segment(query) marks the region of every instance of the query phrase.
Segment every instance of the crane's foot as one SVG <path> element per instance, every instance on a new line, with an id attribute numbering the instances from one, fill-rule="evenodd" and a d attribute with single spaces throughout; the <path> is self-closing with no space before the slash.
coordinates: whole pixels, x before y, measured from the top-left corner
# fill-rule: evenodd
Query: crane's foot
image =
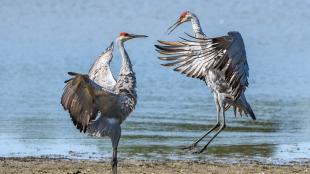
<path id="1" fill-rule="evenodd" d="M 200 154 L 206 150 L 206 148 L 203 148 L 197 151 L 193 152 L 193 154 Z"/>
<path id="2" fill-rule="evenodd" d="M 112 168 L 112 174 L 117 174 L 117 159 L 113 159 L 111 162 Z"/>
<path id="3" fill-rule="evenodd" d="M 195 149 L 193 148 L 197 147 L 197 143 L 193 143 L 195 144 L 192 144 L 188 146 L 181 148 L 184 150 L 190 150 L 188 151 Z"/>
<path id="4" fill-rule="evenodd" d="M 111 162 L 112 170 L 112 174 L 117 174 L 117 166 L 118 162 L 117 157 L 114 157 Z"/>
<path id="5" fill-rule="evenodd" d="M 193 154 L 200 154 L 206 150 L 210 143 L 211 143 L 212 139 L 204 146 L 204 147 L 199 150 L 194 152 Z"/>

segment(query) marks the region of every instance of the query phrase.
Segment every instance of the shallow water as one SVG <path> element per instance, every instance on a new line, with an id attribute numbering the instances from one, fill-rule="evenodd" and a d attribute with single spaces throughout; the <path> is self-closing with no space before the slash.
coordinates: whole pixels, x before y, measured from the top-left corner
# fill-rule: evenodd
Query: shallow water
<path id="1" fill-rule="evenodd" d="M 87 72 L 94 59 L 102 52 L 117 35 L 121 31 L 139 34 L 148 34 L 150 38 L 126 42 L 126 47 L 132 60 L 137 75 L 139 100 L 135 111 L 123 125 L 123 134 L 119 149 L 121 158 L 156 160 L 169 159 L 200 159 L 204 160 L 231 159 L 250 159 L 273 163 L 283 163 L 310 159 L 310 102 L 309 53 L 310 37 L 309 33 L 310 1 L 255 1 L 247 2 L 235 0 L 231 1 L 179 1 L 179 3 L 172 1 L 57 1 L 28 0 L 30 1 L 0 1 L 0 8 L 0 90 L 0 156 L 45 156 L 101 159 L 110 157 L 111 145 L 109 139 L 96 139 L 79 133 L 72 124 L 67 114 L 60 105 L 60 99 L 67 71 Z M 187 145 L 200 136 L 215 123 L 215 108 L 212 96 L 202 81 L 187 78 L 169 69 L 162 68 L 153 47 L 157 39 L 176 39 L 185 32 L 192 32 L 189 24 L 182 25 L 169 37 L 164 32 L 177 18 L 180 12 L 185 10 L 193 11 L 199 16 L 205 32 L 210 36 L 220 36 L 231 30 L 241 31 L 245 41 L 250 69 L 250 86 L 247 91 L 246 95 L 257 117 L 257 122 L 245 117 L 234 117 L 230 111 L 227 115 L 227 129 L 217 137 L 205 154 L 197 155 L 182 151 L 181 147 Z M 116 50 L 112 65 L 116 76 L 120 65 L 119 54 Z"/>

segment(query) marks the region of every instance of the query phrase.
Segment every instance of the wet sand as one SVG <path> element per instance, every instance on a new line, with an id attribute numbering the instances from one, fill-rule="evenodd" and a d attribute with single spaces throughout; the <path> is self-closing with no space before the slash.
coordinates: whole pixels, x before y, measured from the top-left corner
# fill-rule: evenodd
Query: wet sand
<path id="1" fill-rule="evenodd" d="M 122 174 L 206 174 L 211 173 L 209 174 L 237 173 L 241 174 L 258 173 L 264 174 L 271 173 L 301 173 L 303 174 L 310 173 L 310 164 L 309 162 L 301 164 L 283 165 L 272 165 L 260 164 L 255 162 L 248 164 L 227 164 L 213 163 L 198 161 L 167 161 L 163 162 L 149 161 L 133 161 L 121 160 L 119 163 L 119 173 Z M 18 173 L 29 174 L 64 174 L 97 174 L 101 173 L 106 174 L 110 173 L 110 165 L 108 161 L 73 160 L 65 159 L 35 158 L 0 158 L 0 174 L 14 174 Z"/>

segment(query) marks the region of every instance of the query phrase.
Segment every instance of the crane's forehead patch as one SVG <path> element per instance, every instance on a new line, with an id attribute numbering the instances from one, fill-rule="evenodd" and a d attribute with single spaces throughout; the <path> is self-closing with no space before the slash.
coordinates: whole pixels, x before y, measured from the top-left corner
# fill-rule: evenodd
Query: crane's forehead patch
<path id="1" fill-rule="evenodd" d="M 181 19 L 183 19 L 188 13 L 188 11 L 185 11 L 181 13 L 180 18 Z"/>
<path id="2" fill-rule="evenodd" d="M 130 35 L 126 32 L 122 32 L 121 31 L 120 36 L 127 36 Z"/>

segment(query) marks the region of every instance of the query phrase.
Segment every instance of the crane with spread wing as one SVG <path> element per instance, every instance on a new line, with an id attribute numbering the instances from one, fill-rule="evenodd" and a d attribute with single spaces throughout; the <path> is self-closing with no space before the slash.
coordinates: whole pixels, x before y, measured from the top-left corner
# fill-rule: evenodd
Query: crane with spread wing
<path id="1" fill-rule="evenodd" d="M 95 62 L 91 68 L 88 74 L 82 74 L 71 72 L 67 73 L 73 77 L 65 82 L 66 84 L 61 100 L 61 103 L 65 110 L 67 110 L 75 126 L 82 132 L 86 132 L 93 136 L 102 137 L 107 136 L 111 138 L 113 151 L 112 160 L 112 173 L 117 174 L 117 149 L 121 134 L 121 124 L 129 115 L 134 109 L 137 102 L 136 85 L 136 79 L 130 59 L 125 49 L 124 44 L 125 41 L 135 38 L 148 37 L 144 35 L 138 35 L 121 32 L 119 36 L 116 40 L 122 57 L 122 64 L 119 75 L 117 80 L 114 79 L 110 69 L 110 61 L 112 60 L 113 42 L 107 49 Z"/>
<path id="2" fill-rule="evenodd" d="M 202 30 L 198 17 L 193 13 L 185 10 L 180 16 L 176 23 L 169 27 L 168 32 L 169 34 L 176 28 L 183 23 L 187 22 L 191 22 L 194 34 L 194 37 L 186 33 L 191 39 L 187 39 L 181 37 L 182 41 L 170 42 L 172 41 L 159 41 L 160 44 L 155 46 L 158 52 L 165 56 L 159 57 L 159 59 L 168 62 L 161 65 L 174 68 L 174 70 L 183 74 L 188 77 L 197 78 L 204 81 L 213 93 L 217 112 L 217 123 L 201 137 L 191 145 L 185 148 L 191 150 L 196 147 L 199 142 L 216 129 L 220 129 L 215 133 L 204 147 L 196 153 L 202 153 L 219 133 L 226 127 L 225 116 L 225 111 L 233 106 L 235 117 L 237 113 L 248 115 L 254 120 L 256 119 L 255 115 L 246 99 L 244 93 L 248 85 L 248 80 L 249 70 L 244 43 L 241 34 L 235 31 L 228 32 L 228 35 L 214 38 L 208 38 Z"/>

